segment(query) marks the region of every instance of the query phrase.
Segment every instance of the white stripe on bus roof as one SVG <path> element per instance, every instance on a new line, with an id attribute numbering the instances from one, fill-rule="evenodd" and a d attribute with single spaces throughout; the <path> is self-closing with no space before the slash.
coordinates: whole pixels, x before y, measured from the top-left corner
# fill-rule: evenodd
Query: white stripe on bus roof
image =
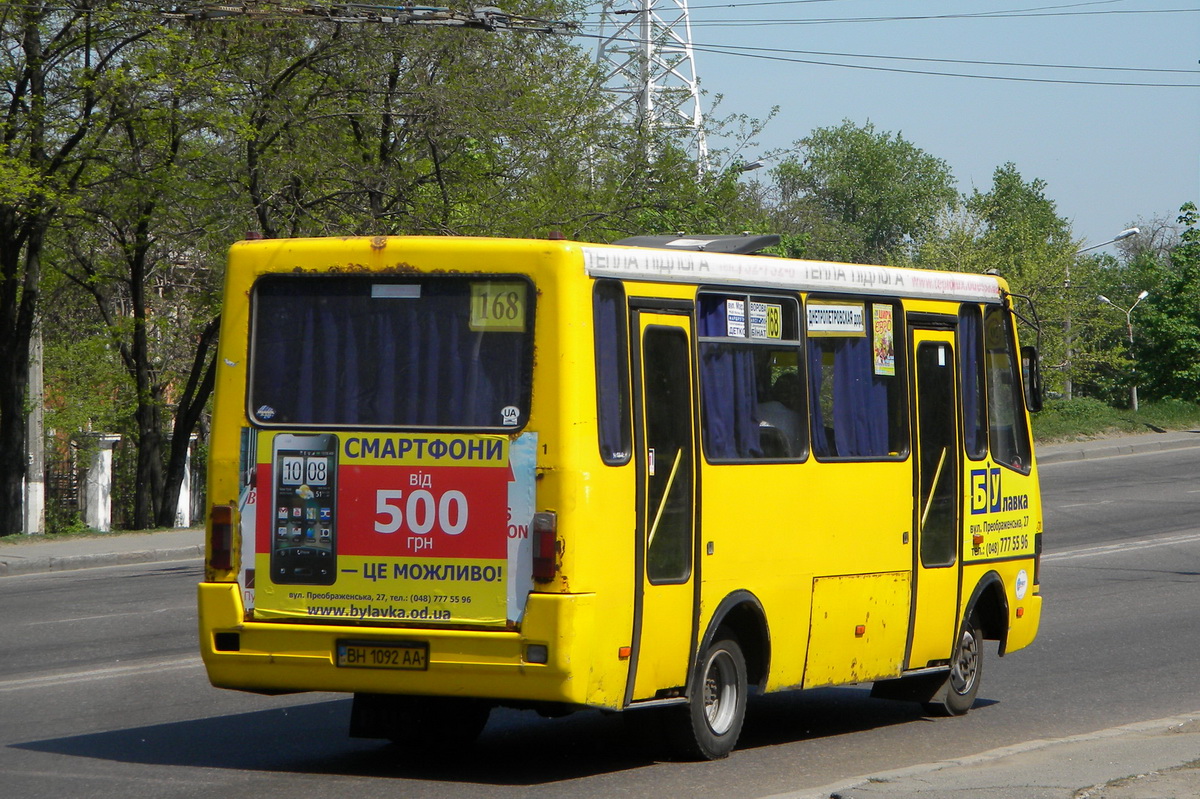
<path id="1" fill-rule="evenodd" d="M 784 289 L 799 291 L 828 291 L 993 303 L 1001 302 L 999 283 L 994 277 L 970 273 L 939 272 L 893 267 L 786 259 L 774 257 L 641 248 L 583 246 L 586 273 L 594 277 L 607 277 L 631 280 L 717 284 Z"/>

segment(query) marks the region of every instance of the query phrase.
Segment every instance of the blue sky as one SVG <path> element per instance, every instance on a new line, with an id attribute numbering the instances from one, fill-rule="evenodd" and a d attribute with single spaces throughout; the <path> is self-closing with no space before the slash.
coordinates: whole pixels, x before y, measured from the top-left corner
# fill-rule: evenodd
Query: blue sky
<path id="1" fill-rule="evenodd" d="M 815 128 L 871 121 L 878 131 L 894 132 L 950 165 L 961 191 L 989 190 L 994 169 L 1011 160 L 1025 179 L 1046 181 L 1046 194 L 1085 244 L 1101 243 L 1138 219 L 1175 218 L 1184 201 L 1200 201 L 1200 5 L 1196 0 L 801 0 L 767 2 L 689 0 L 696 69 L 709 108 L 713 95 L 723 95 L 720 112 L 765 117 L 775 104 L 781 109 L 761 139 L 763 148 L 745 153 L 750 162 L 764 150 L 789 146 Z M 733 48 L 772 48 L 781 52 L 757 54 L 819 63 L 799 63 L 734 55 Z M 996 80 L 978 76 L 1010 77 L 1078 83 Z M 887 70 L 965 74 L 977 77 L 954 77 Z M 1019 66 L 950 62 L 1002 62 Z M 852 64 L 883 69 L 863 69 L 831 64 Z"/>

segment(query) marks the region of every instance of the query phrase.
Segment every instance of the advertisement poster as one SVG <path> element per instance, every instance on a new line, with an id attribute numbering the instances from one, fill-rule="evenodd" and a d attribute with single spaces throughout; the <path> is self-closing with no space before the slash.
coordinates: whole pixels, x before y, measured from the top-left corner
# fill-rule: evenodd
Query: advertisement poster
<path id="1" fill-rule="evenodd" d="M 884 376 L 895 376 L 894 319 L 892 306 L 886 305 L 873 305 L 874 353 L 874 374 Z"/>
<path id="2" fill-rule="evenodd" d="M 319 617 L 353 623 L 423 622 L 502 626 L 518 621 L 529 589 L 532 554 L 529 533 L 533 515 L 536 433 L 512 438 L 494 435 L 335 433 L 258 433 L 255 472 L 253 617 L 263 619 Z"/>

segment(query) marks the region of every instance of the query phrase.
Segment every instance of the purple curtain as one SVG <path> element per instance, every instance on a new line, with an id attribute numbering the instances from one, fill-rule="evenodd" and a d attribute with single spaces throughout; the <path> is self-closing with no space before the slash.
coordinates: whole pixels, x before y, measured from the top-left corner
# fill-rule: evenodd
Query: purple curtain
<path id="1" fill-rule="evenodd" d="M 531 375 L 530 333 L 471 331 L 469 321 L 470 288 L 468 279 L 432 280 L 422 282 L 420 298 L 372 298 L 370 279 L 309 279 L 263 280 L 256 290 L 251 402 L 251 416 L 264 423 L 304 425 L 341 424 L 368 427 L 501 427 L 503 407 L 521 408 L 520 425 L 527 421 Z"/>
<path id="2" fill-rule="evenodd" d="M 730 343 L 700 342 L 701 395 L 704 418 L 704 442 L 706 455 L 713 460 L 763 457 L 760 439 L 757 410 L 757 388 L 753 350 L 749 346 L 741 347 Z M 725 304 L 723 300 L 701 303 L 698 334 L 703 337 L 724 337 L 727 333 Z"/>
<path id="3" fill-rule="evenodd" d="M 890 424 L 887 380 L 897 379 L 875 375 L 872 347 L 867 337 L 839 337 L 835 338 L 810 339 L 808 344 L 810 407 L 812 418 L 812 448 L 817 455 L 827 457 L 876 457 L 889 455 Z M 831 349 L 834 356 L 832 374 L 832 441 L 830 441 L 820 402 L 821 390 L 826 377 L 822 360 L 824 351 Z"/>

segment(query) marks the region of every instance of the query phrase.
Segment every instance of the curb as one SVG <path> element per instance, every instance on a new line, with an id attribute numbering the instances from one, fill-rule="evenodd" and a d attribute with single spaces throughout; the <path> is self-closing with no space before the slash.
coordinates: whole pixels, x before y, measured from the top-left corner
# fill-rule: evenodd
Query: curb
<path id="1" fill-rule="evenodd" d="M 1088 448 L 1079 445 L 1086 442 L 1077 442 L 1074 446 L 1070 444 L 1047 445 L 1045 449 L 1051 451 L 1037 450 L 1036 460 L 1039 465 L 1090 460 L 1112 457 L 1182 449 L 1200 445 L 1200 434 L 1194 440 L 1174 438 L 1170 440 L 1145 440 L 1140 437 L 1127 443 L 1116 443 Z"/>
<path id="2" fill-rule="evenodd" d="M 138 563 L 161 562 L 197 558 L 203 558 L 205 549 L 202 544 L 172 549 L 160 549 L 115 553 L 100 553 L 58 556 L 23 558 L 5 558 L 0 555 L 0 577 L 73 570 Z"/>
<path id="3" fill-rule="evenodd" d="M 994 764 L 1003 760 L 1073 745 L 1106 742 L 1118 743 L 1183 729 L 1195 723 L 1200 711 L 1163 718 L 1127 724 L 1091 732 L 1054 739 L 1037 739 L 961 757 L 921 764 L 849 778 L 817 788 L 772 796 L 766 799 L 852 799 L 868 789 L 896 783 L 903 780 L 918 781 L 923 789 L 933 791 L 939 773 L 949 773 L 955 770 Z M 1090 793 L 1107 787 L 1112 781 L 1084 788 L 1075 794 L 1082 797 L 1091 796 L 1102 799 L 1103 794 Z M 1171 772 L 1172 768 L 1159 771 L 1136 775 L 1137 779 L 1145 779 L 1150 782 Z M 867 791 L 871 795 L 879 795 L 874 791 Z M 912 789 L 903 795 L 911 795 Z"/>

